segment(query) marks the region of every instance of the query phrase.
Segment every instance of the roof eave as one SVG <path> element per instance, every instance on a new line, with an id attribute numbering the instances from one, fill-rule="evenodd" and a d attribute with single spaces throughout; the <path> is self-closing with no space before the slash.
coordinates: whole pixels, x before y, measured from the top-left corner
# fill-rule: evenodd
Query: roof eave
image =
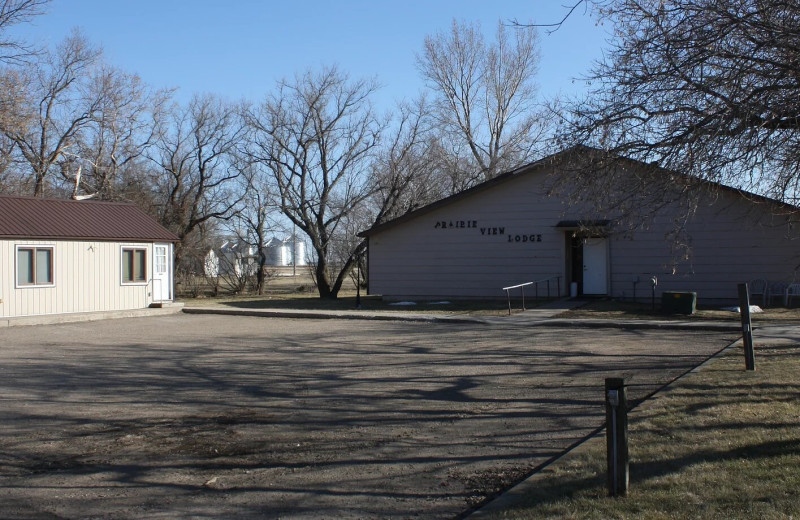
<path id="1" fill-rule="evenodd" d="M 516 178 L 522 175 L 531 173 L 547 166 L 555 160 L 573 152 L 582 147 L 574 147 L 548 156 L 499 175 L 489 180 L 468 189 L 444 198 L 363 231 L 358 233 L 358 237 L 367 238 L 374 234 L 435 210 L 488 189 Z"/>
<path id="2" fill-rule="evenodd" d="M 163 237 L 115 237 L 77 236 L 67 236 L 45 235 L 38 236 L 30 235 L 6 235 L 0 234 L 0 240 L 37 240 L 60 241 L 85 241 L 108 242 L 161 242 L 176 243 L 181 240 L 176 236 L 171 238 Z"/>

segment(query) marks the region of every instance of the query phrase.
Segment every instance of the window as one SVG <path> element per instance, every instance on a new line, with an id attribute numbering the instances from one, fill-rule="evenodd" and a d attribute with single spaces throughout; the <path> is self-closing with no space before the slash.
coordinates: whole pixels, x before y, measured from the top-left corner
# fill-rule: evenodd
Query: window
<path id="1" fill-rule="evenodd" d="M 146 266 L 146 249 L 122 248 L 122 283 L 146 283 L 147 279 Z"/>
<path id="2" fill-rule="evenodd" d="M 53 247 L 39 247 L 17 246 L 17 286 L 51 286 L 54 284 L 53 279 Z"/>

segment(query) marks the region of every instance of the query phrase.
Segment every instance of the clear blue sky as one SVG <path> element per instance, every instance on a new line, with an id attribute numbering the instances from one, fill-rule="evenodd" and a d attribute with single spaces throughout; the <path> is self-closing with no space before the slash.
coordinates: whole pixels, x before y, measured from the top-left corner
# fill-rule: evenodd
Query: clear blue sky
<path id="1" fill-rule="evenodd" d="M 448 30 L 452 19 L 480 22 L 488 39 L 493 36 L 497 20 L 545 23 L 561 20 L 566 11 L 561 0 L 407 0 L 403 2 L 383 2 L 379 0 L 302 1 L 240 0 L 53 0 L 48 13 L 14 32 L 54 46 L 74 27 L 80 27 L 91 41 L 102 46 L 107 62 L 128 72 L 137 73 L 147 83 L 155 87 L 178 87 L 178 99 L 186 99 L 194 93 L 215 93 L 233 101 L 244 98 L 258 102 L 273 88 L 276 80 L 290 77 L 306 69 L 335 64 L 354 77 L 376 77 L 383 87 L 374 101 L 382 108 L 390 108 L 394 100 L 414 97 L 423 87 L 415 66 L 415 54 L 421 52 L 424 36 Z M 586 72 L 592 61 L 601 57 L 607 34 L 586 13 L 576 11 L 562 28 L 550 35 L 540 30 L 541 66 L 537 80 L 543 96 L 584 91 L 585 84 L 572 81 Z"/>

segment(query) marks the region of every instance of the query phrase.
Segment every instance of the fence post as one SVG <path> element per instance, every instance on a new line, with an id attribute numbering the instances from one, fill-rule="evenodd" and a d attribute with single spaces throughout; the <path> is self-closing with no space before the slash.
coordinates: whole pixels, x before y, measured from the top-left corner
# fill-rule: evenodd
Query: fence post
<path id="1" fill-rule="evenodd" d="M 749 288 L 747 283 L 738 284 L 740 313 L 742 328 L 746 370 L 751 371 L 755 371 L 755 362 L 750 309 Z"/>
<path id="2" fill-rule="evenodd" d="M 626 496 L 629 484 L 628 420 L 627 415 L 627 401 L 625 393 L 624 378 L 605 378 L 605 387 L 606 421 L 607 445 L 608 489 L 610 496 Z"/>

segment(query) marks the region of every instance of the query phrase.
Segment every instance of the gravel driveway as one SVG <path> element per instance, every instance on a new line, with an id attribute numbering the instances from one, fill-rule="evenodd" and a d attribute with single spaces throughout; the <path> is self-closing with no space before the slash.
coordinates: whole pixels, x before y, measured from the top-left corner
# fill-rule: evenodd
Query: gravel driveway
<path id="1" fill-rule="evenodd" d="M 335 320 L 299 320 L 178 314 L 170 316 L 0 329 L 0 503 L 5 518 L 455 518 L 585 437 L 603 421 L 602 389 L 605 377 L 623 375 L 631 384 L 629 396 L 640 399 L 735 340 L 731 333 L 528 327 Z"/>

